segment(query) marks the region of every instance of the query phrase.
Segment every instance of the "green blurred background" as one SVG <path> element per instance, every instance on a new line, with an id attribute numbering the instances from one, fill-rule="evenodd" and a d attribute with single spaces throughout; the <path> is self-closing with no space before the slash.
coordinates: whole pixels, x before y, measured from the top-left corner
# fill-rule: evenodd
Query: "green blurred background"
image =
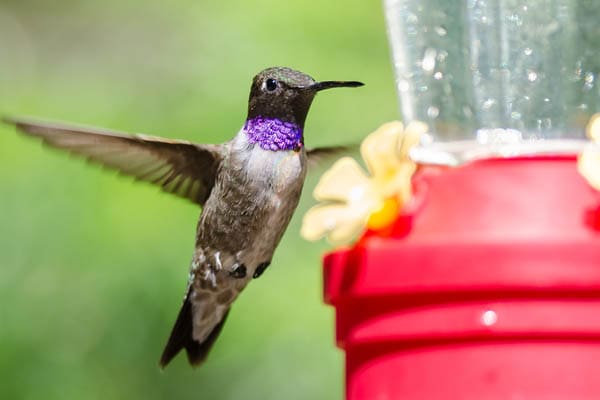
<path id="1" fill-rule="evenodd" d="M 11 127 L 0 125 L 0 399 L 158 399 L 167 398 L 234 399 L 333 399 L 343 397 L 343 353 L 334 347 L 334 310 L 322 303 L 321 256 L 329 248 L 326 243 L 308 244 L 299 237 L 300 218 L 313 202 L 310 194 L 320 172 L 310 176 L 299 208 L 266 274 L 247 288 L 233 308 L 222 335 L 205 365 L 193 371 L 181 355 L 163 372 L 156 365 L 179 308 L 185 286 L 199 209 L 188 202 L 162 193 L 151 185 L 139 184 L 58 152 L 43 148 L 36 141 L 16 135 Z M 381 3 L 358 0 L 340 2 L 260 0 L 256 1 L 72 0 L 0 0 L 0 113 L 30 115 L 203 142 L 223 142 L 234 135 L 243 122 L 251 77 L 267 66 L 284 65 L 299 69 L 318 79 L 362 80 L 366 87 L 321 93 L 314 103 L 306 125 L 306 142 L 310 146 L 357 142 L 384 121 L 398 118 Z"/>

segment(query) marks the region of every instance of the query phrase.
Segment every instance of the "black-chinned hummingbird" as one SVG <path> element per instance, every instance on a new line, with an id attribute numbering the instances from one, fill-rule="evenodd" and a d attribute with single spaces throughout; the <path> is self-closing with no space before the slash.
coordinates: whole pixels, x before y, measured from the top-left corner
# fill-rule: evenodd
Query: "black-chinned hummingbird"
<path id="1" fill-rule="evenodd" d="M 184 301 L 160 360 L 163 368 L 184 348 L 192 365 L 198 365 L 203 362 L 222 328 L 233 301 L 252 278 L 258 278 L 269 265 L 275 250 L 297 206 L 306 175 L 307 165 L 322 156 L 335 153 L 340 147 L 306 149 L 304 145 L 304 126 L 308 111 L 317 92 L 329 88 L 363 86 L 359 81 L 316 81 L 304 73 L 286 67 L 271 67 L 255 75 L 251 86 L 247 117 L 244 125 L 232 140 L 218 145 L 201 144 L 142 135 L 130 135 L 99 129 L 43 122 L 18 118 L 4 118 L 5 122 L 16 125 L 19 130 L 29 135 L 39 137 L 48 145 L 70 151 L 135 177 L 161 186 L 163 190 L 191 200 L 203 207 L 198 224 L 194 251 Z"/>

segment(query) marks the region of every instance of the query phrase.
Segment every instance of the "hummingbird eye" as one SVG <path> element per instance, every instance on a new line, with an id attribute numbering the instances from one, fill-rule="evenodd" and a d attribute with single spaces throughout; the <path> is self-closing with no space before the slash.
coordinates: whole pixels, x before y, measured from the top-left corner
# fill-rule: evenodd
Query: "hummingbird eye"
<path id="1" fill-rule="evenodd" d="M 265 81 L 265 87 L 267 91 L 271 91 L 271 92 L 276 90 L 278 86 L 278 81 L 274 79 L 270 78 Z"/>

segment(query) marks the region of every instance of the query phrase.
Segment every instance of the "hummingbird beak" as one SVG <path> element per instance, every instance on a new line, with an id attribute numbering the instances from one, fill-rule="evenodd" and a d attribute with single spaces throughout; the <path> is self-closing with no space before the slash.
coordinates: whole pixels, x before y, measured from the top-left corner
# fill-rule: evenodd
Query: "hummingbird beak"
<path id="1" fill-rule="evenodd" d="M 310 89 L 316 91 L 326 90 L 327 89 L 341 87 L 359 87 L 365 85 L 361 82 L 355 81 L 324 81 L 320 82 L 317 82 L 305 88 Z"/>

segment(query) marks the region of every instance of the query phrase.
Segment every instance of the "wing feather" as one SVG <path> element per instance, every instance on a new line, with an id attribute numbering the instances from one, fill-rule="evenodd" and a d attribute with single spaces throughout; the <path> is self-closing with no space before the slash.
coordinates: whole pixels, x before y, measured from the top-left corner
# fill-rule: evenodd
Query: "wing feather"
<path id="1" fill-rule="evenodd" d="M 339 157 L 345 153 L 350 153 L 356 151 L 359 147 L 356 145 L 349 145 L 345 146 L 339 146 L 321 147 L 317 148 L 307 149 L 307 153 L 308 165 L 309 169 L 319 166 L 322 163 L 329 161 L 335 157 Z"/>
<path id="2" fill-rule="evenodd" d="M 180 140 L 174 140 L 139 134 L 131 135 L 103 129 L 18 118 L 4 118 L 4 122 L 15 125 L 19 131 L 27 135 L 40 138 L 47 145 L 65 150 L 84 157 L 89 160 L 117 170 L 121 173 L 132 176 L 136 179 L 160 185 L 164 191 L 186 198 L 200 205 L 204 204 L 214 184 L 216 173 L 223 156 L 221 145 L 202 145 Z"/>

